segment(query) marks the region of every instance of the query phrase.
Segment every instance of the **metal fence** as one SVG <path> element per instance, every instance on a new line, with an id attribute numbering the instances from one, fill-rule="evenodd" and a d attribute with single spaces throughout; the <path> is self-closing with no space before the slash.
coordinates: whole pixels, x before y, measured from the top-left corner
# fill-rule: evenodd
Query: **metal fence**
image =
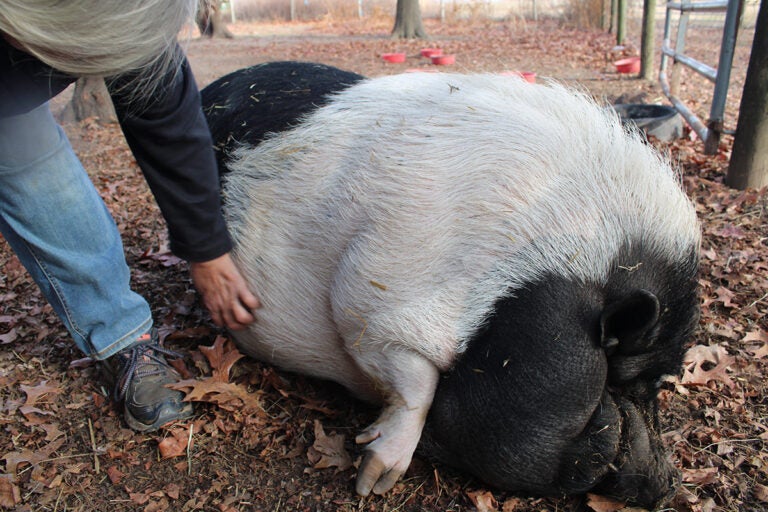
<path id="1" fill-rule="evenodd" d="M 656 12 L 656 66 L 664 59 L 660 71 L 662 85 L 666 81 L 671 102 L 678 107 L 699 136 L 712 146 L 720 135 L 735 131 L 740 95 L 744 83 L 760 0 L 730 0 L 742 3 L 738 15 L 729 17 L 727 9 L 713 9 L 708 6 L 729 4 L 728 0 L 675 0 L 670 5 L 660 0 Z M 587 18 L 595 29 L 594 4 L 603 12 L 602 20 L 610 19 L 611 0 L 419 0 L 424 18 L 443 19 L 446 24 L 470 18 L 482 18 L 514 21 L 553 18 L 577 25 Z M 394 14 L 397 0 L 292 0 L 292 11 L 287 0 L 228 0 L 240 20 L 277 20 L 295 17 L 299 20 L 312 20 L 327 17 L 371 17 Z M 643 0 L 627 0 L 625 42 L 636 49 L 640 49 L 642 22 Z M 727 73 L 724 68 L 726 56 L 720 50 L 724 34 L 733 41 L 733 65 Z M 579 9 L 593 9 L 580 17 Z M 526 30 L 535 30 L 535 24 L 526 24 Z M 666 44 L 667 50 L 662 54 L 660 49 Z"/>
<path id="2" fill-rule="evenodd" d="M 726 101 L 736 43 L 736 37 L 742 10 L 743 0 L 720 0 L 692 2 L 688 0 L 681 2 L 668 2 L 666 7 L 659 81 L 665 94 L 678 111 L 704 142 L 705 153 L 712 154 L 716 153 L 724 130 L 724 120 Z M 691 14 L 699 12 L 725 12 L 717 69 L 685 53 L 686 42 Z M 705 124 L 686 104 L 678 95 L 681 77 L 681 66 L 685 66 L 714 83 L 709 119 Z M 676 21 L 676 36 L 673 43 L 673 20 Z"/>

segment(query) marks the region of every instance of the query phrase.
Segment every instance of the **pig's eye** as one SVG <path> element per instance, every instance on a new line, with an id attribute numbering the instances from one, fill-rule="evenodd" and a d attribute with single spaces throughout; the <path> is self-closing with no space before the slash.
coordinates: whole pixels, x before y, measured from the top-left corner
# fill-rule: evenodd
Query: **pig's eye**
<path id="1" fill-rule="evenodd" d="M 658 355 L 653 352 L 647 352 L 635 355 L 625 355 L 618 353 L 608 357 L 608 379 L 611 384 L 625 389 L 630 386 L 634 385 L 638 382 L 648 383 L 655 382 L 659 377 L 656 371 Z"/>
<path id="2" fill-rule="evenodd" d="M 620 386 L 611 386 L 611 391 L 637 404 L 655 402 L 658 392 L 659 386 L 657 381 L 636 380 Z"/>

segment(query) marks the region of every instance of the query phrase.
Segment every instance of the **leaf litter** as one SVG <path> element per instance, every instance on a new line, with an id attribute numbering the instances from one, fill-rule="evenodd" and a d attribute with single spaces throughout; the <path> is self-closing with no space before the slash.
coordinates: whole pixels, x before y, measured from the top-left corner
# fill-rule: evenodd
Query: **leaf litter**
<path id="1" fill-rule="evenodd" d="M 386 496 L 361 499 L 354 494 L 355 462 L 361 451 L 350 439 L 376 417 L 377 409 L 356 402 L 337 386 L 294 375 L 242 357 L 229 338 L 214 327 L 199 303 L 184 262 L 169 254 L 165 226 L 118 128 L 91 119 L 65 129 L 121 229 L 135 289 L 149 299 L 165 344 L 188 356 L 175 364 L 185 380 L 177 385 L 197 407 L 195 417 L 146 436 L 127 429 L 111 404 L 95 364 L 82 357 L 7 245 L 0 242 L 0 426 L 0 507 L 19 511 L 44 510 L 323 510 L 503 511 L 584 510 L 607 512 L 635 510 L 601 496 L 543 498 L 499 491 L 417 456 L 402 481 Z M 702 307 L 700 325 L 686 353 L 684 369 L 663 383 L 659 401 L 663 436 L 684 479 L 669 509 L 682 512 L 763 511 L 768 505 L 768 425 L 766 364 L 768 357 L 768 201 L 766 191 L 732 191 L 722 184 L 733 140 L 726 136 L 717 155 L 703 155 L 701 142 L 690 136 L 671 143 L 651 142 L 680 166 L 685 188 L 694 201 L 704 229 L 700 280 Z M 609 34 L 569 28 L 550 21 L 472 22 L 456 25 L 424 20 L 435 45 L 457 55 L 456 71 L 500 71 L 530 69 L 587 87 L 598 99 L 662 99 L 655 84 L 615 76 L 611 69 L 613 40 Z M 316 60 L 371 76 L 403 71 L 408 67 L 430 68 L 416 56 L 423 42 L 388 40 L 390 21 L 305 23 L 301 37 L 246 38 L 261 25 L 236 24 L 232 27 L 243 39 L 233 41 L 192 41 L 187 51 L 201 85 L 241 66 L 272 60 Z M 383 64 L 377 55 L 392 50 L 406 50 L 410 60 L 401 67 Z M 743 81 L 746 57 L 736 54 L 735 81 Z M 731 94 L 728 111 L 732 124 L 739 97 Z M 219 55 L 233 55 L 232 62 L 223 62 Z M 702 92 L 687 85 L 694 98 Z"/>

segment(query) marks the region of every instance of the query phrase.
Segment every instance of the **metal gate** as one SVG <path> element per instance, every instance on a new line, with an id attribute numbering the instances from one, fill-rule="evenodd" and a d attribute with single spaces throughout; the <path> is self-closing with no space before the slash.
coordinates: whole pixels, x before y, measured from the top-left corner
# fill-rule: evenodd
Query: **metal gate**
<path id="1" fill-rule="evenodd" d="M 720 0 L 693 2 L 685 0 L 681 2 L 671 2 L 667 4 L 659 79 L 660 84 L 665 94 L 685 120 L 704 142 L 706 154 L 716 154 L 724 129 L 724 113 L 737 33 L 743 0 Z M 690 12 L 725 11 L 726 15 L 717 70 L 685 54 L 685 42 Z M 677 94 L 680 83 L 680 65 L 686 66 L 715 83 L 713 98 L 709 118 L 706 125 L 681 101 Z M 676 41 L 671 47 L 671 38 L 672 14 L 676 11 L 680 12 Z M 668 70 L 672 61 L 670 77 Z"/>

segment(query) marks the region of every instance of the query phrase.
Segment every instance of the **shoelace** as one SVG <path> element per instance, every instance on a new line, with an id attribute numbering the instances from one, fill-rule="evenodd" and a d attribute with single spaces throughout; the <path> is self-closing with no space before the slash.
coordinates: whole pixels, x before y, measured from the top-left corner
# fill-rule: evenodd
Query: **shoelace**
<path id="1" fill-rule="evenodd" d="M 170 366 L 161 355 L 177 358 L 184 357 L 179 353 L 165 348 L 156 343 L 141 343 L 117 356 L 121 358 L 120 363 L 121 369 L 117 383 L 114 390 L 114 397 L 117 402 L 122 401 L 134 377 L 141 377 L 153 375 L 158 375 L 164 373 Z"/>

